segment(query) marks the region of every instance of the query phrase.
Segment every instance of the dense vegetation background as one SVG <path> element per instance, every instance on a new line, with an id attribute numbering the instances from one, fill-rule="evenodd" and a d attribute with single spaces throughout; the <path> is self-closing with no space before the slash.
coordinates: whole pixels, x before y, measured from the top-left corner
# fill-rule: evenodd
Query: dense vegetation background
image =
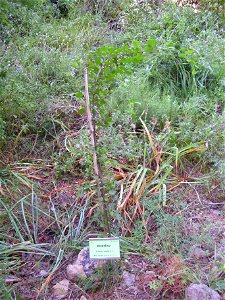
<path id="1" fill-rule="evenodd" d="M 56 265 L 63 260 L 63 254 L 71 248 L 78 250 L 89 233 L 102 232 L 105 225 L 101 217 L 101 206 L 96 193 L 98 189 L 93 176 L 92 158 L 93 150 L 89 141 L 89 134 L 86 121 L 83 70 L 86 65 L 89 73 L 91 102 L 97 125 L 98 154 L 103 171 L 104 186 L 112 233 L 124 237 L 124 252 L 136 250 L 156 259 L 169 252 L 178 253 L 185 259 L 187 254 L 186 243 L 196 243 L 196 237 L 184 236 L 183 231 L 186 216 L 175 214 L 186 207 L 186 190 L 179 190 L 181 184 L 191 188 L 198 197 L 202 193 L 204 199 L 213 193 L 213 201 L 220 202 L 224 200 L 224 177 L 225 173 L 224 150 L 225 57 L 224 18 L 224 1 L 199 1 L 198 6 L 179 6 L 175 3 L 159 1 L 140 1 L 136 3 L 130 0 L 116 1 L 54 0 L 0 0 L 1 59 L 0 74 L 0 209 L 0 268 L 6 270 L 13 269 L 24 259 L 20 253 L 34 251 L 44 255 L 57 256 Z M 3 284 L 3 288 L 10 299 L 14 289 Z M 72 192 L 61 200 L 66 186 Z M 148 230 L 146 224 L 153 218 L 155 225 Z M 225 287 L 218 284 L 212 283 L 220 292 Z M 210 248 L 210 235 L 204 234 Z M 9 275 L 5 270 L 3 274 L 4 279 Z M 188 276 L 187 283 L 193 280 Z"/>

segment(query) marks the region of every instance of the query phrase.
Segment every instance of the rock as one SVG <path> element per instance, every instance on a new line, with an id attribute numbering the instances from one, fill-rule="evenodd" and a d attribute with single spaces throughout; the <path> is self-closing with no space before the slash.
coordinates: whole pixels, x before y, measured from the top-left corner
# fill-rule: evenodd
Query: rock
<path id="1" fill-rule="evenodd" d="M 82 295 L 80 299 L 81 300 L 87 300 L 87 298 L 86 297 Z"/>
<path id="2" fill-rule="evenodd" d="M 43 270 L 42 269 L 39 273 L 40 276 L 43 277 L 47 277 L 49 273 L 47 271 Z"/>
<path id="3" fill-rule="evenodd" d="M 69 284 L 70 284 L 69 280 L 65 279 L 63 279 L 63 280 L 59 282 L 55 285 L 53 287 L 53 293 L 57 300 L 58 299 L 63 299 L 67 296 L 69 288 Z"/>
<path id="4" fill-rule="evenodd" d="M 124 271 L 122 275 L 124 284 L 129 287 L 129 286 L 133 286 L 135 282 L 135 275 L 126 271 Z"/>
<path id="5" fill-rule="evenodd" d="M 190 258 L 196 259 L 200 259 L 207 258 L 208 256 L 208 255 L 206 251 L 202 250 L 200 245 L 193 245 L 190 249 L 189 254 Z"/>
<path id="6" fill-rule="evenodd" d="M 80 251 L 76 260 L 73 264 L 68 265 L 67 270 L 67 274 L 69 279 L 71 280 L 75 280 L 79 277 L 87 277 L 92 275 L 96 269 L 100 269 L 103 268 L 103 267 L 106 262 L 105 260 L 94 260 L 89 258 L 89 249 L 87 246 Z"/>
<path id="7" fill-rule="evenodd" d="M 219 294 L 214 290 L 208 287 L 207 285 L 203 284 L 192 284 L 192 285 L 185 289 L 185 300 L 221 300 L 221 298 Z"/>
<path id="8" fill-rule="evenodd" d="M 77 277 L 86 277 L 86 275 L 84 271 L 83 266 L 78 264 L 71 264 L 67 266 L 67 274 L 69 279 L 71 279 L 71 280 L 76 278 Z"/>

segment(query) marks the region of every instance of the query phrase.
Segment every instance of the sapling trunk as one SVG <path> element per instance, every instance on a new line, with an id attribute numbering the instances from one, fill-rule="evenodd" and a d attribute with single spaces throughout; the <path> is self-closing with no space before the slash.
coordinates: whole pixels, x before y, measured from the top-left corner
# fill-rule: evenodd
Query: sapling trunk
<path id="1" fill-rule="evenodd" d="M 103 222 L 105 226 L 105 230 L 110 237 L 111 235 L 110 224 L 108 212 L 106 203 L 105 198 L 103 175 L 101 165 L 97 155 L 97 143 L 96 134 L 95 117 L 92 113 L 91 110 L 89 93 L 88 84 L 88 73 L 87 68 L 85 68 L 84 73 L 85 92 L 86 106 L 86 110 L 90 133 L 91 144 L 93 148 L 93 155 L 94 173 L 97 179 L 98 191 L 98 197 L 100 202 L 100 206 L 102 215 Z"/>

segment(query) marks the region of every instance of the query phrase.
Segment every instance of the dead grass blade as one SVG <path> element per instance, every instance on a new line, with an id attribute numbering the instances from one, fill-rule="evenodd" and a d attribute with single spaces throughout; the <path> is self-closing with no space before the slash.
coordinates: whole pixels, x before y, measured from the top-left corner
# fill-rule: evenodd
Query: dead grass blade
<path id="1" fill-rule="evenodd" d="M 152 150 L 148 154 L 148 159 L 146 159 L 147 152 L 146 151 L 147 148 L 145 144 L 143 166 L 138 166 L 135 171 L 134 166 L 129 167 L 123 166 L 120 162 L 119 167 L 114 167 L 115 179 L 121 180 L 120 193 L 117 208 L 125 220 L 128 220 L 126 228 L 123 228 L 123 232 L 130 232 L 136 218 L 143 218 L 144 213 L 144 209 L 140 201 L 144 195 L 146 197 L 150 200 L 156 194 L 163 190 L 162 201 L 162 205 L 166 207 L 166 193 L 176 188 L 185 182 L 189 182 L 189 179 L 194 182 L 193 178 L 189 178 L 186 176 L 178 176 L 179 168 L 183 168 L 182 159 L 185 155 L 196 152 L 205 150 L 208 148 L 195 145 L 190 145 L 180 149 L 175 147 L 170 149 L 170 151 L 165 151 L 161 145 L 155 143 L 153 137 L 141 117 L 139 117 L 148 138 L 148 142 Z M 172 172 L 175 167 L 175 174 Z M 144 219 L 143 221 L 144 225 L 146 223 Z"/>

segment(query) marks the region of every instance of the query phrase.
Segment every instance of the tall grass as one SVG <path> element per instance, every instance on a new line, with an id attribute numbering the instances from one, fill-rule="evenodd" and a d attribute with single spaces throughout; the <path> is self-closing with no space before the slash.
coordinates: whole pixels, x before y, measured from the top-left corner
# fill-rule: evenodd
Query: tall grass
<path id="1" fill-rule="evenodd" d="M 55 206 L 54 202 L 50 201 L 49 208 L 45 208 L 40 203 L 39 198 L 34 189 L 34 186 L 30 184 L 26 177 L 14 171 L 7 170 L 4 174 L 5 178 L 1 183 L 0 212 L 0 225 L 1 223 L 0 235 L 0 295 L 5 297 L 13 295 L 13 289 L 11 290 L 4 284 L 11 272 L 15 272 L 23 266 L 24 261 L 22 253 L 39 255 L 44 258 L 49 256 L 56 261 L 50 270 L 51 277 L 57 271 L 63 259 L 65 251 L 70 247 L 74 249 L 79 246 L 80 242 L 85 239 L 87 233 L 88 227 L 84 228 L 86 211 L 89 204 L 88 196 L 86 199 L 84 205 L 80 204 L 78 200 L 70 209 Z M 55 232 L 55 234 L 50 242 L 47 231 Z M 27 188 L 27 195 L 19 199 L 19 195 L 25 193 L 24 184 Z M 49 242 L 45 243 L 38 242 L 45 236 Z M 11 179 L 6 181 L 7 176 Z M 19 180 L 17 183 L 15 179 Z"/>
<path id="2" fill-rule="evenodd" d="M 71 17 L 65 18 L 59 18 L 53 14 L 54 5 L 40 1 L 38 5 L 27 5 L 29 1 L 27 3 L 7 1 L 7 10 L 3 12 L 6 18 L 5 24 L 2 25 L 2 42 L 0 50 L 1 54 L 0 93 L 0 129 L 1 145 L 4 145 L 4 140 L 13 139 L 20 131 L 23 126 L 27 125 L 27 131 L 25 135 L 30 131 L 35 132 L 40 123 L 41 119 L 47 117 L 43 112 L 55 105 L 55 97 L 59 98 L 70 99 L 76 90 L 80 88 L 82 78 L 79 73 L 75 72 L 71 62 L 75 59 L 82 59 L 85 50 L 91 49 L 95 44 L 100 42 L 105 35 L 105 24 L 100 19 L 96 28 L 94 18 L 88 13 L 79 11 L 75 4 L 71 10 Z"/>

